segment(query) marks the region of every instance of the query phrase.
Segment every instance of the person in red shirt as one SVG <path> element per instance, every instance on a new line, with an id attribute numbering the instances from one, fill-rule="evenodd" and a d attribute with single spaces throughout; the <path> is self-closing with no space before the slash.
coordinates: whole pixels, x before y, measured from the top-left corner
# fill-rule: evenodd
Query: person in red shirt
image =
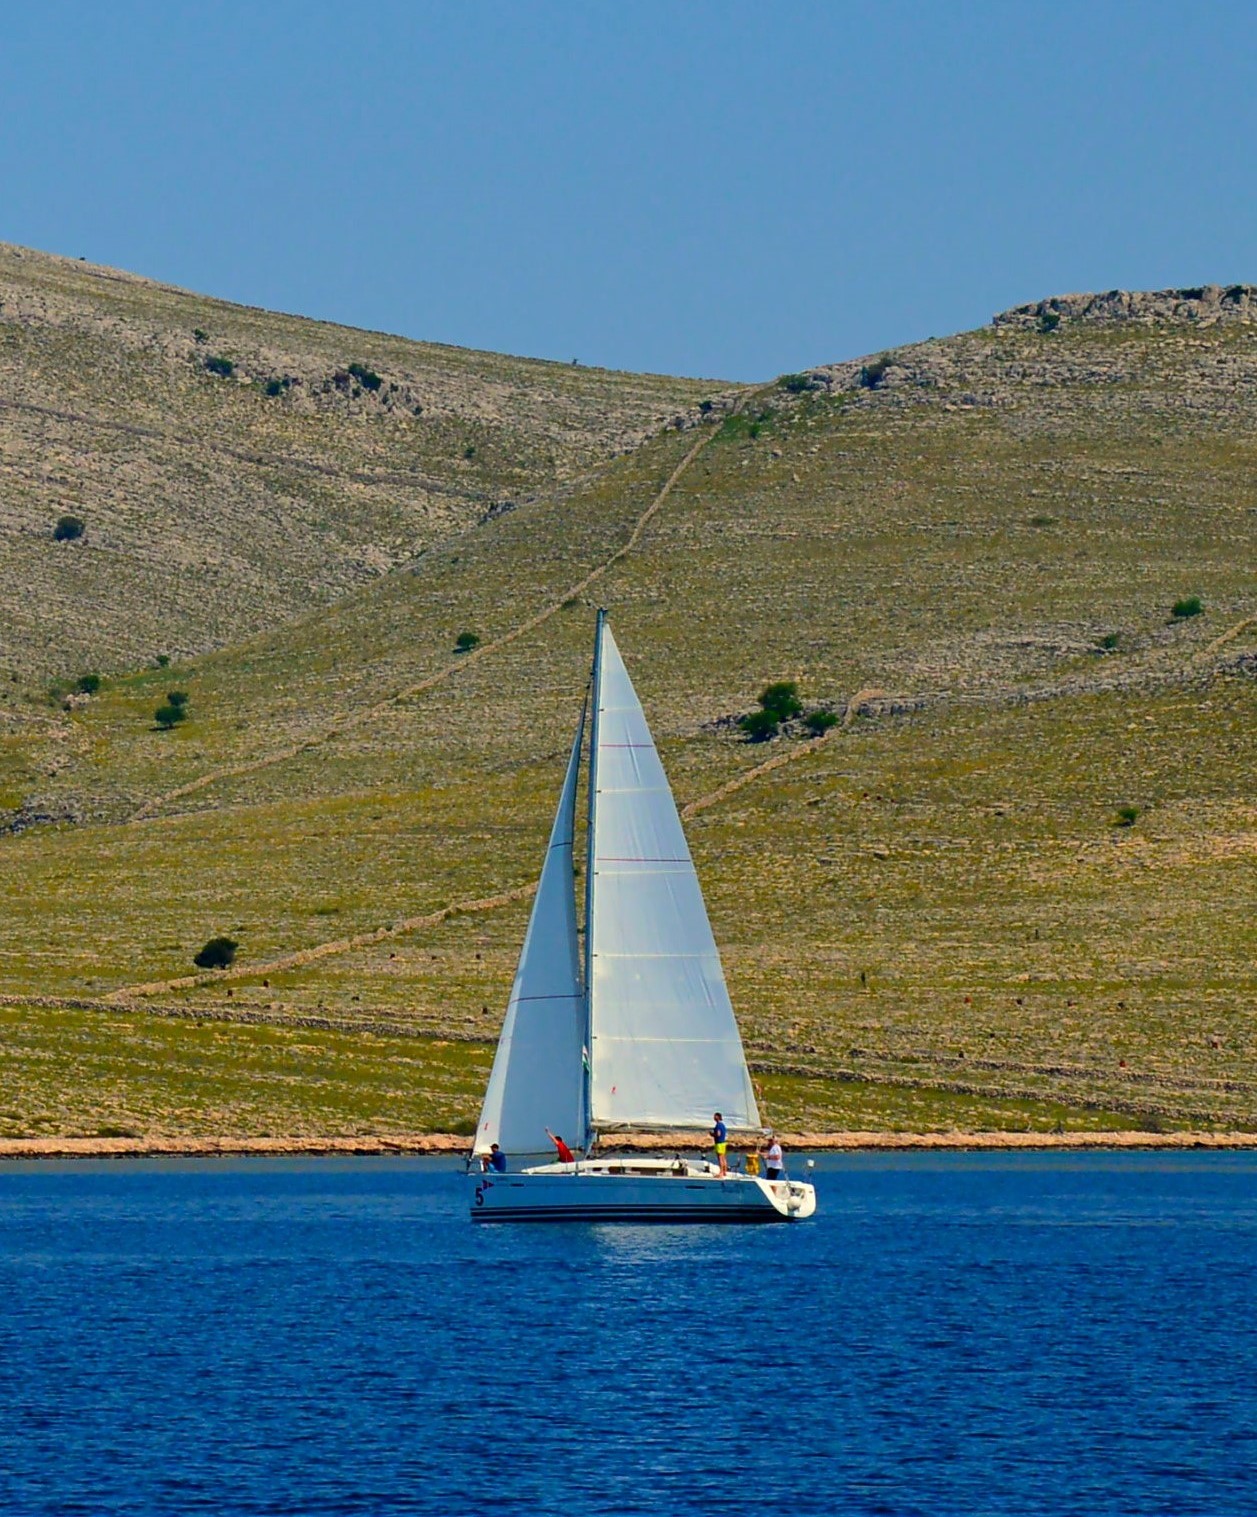
<path id="1" fill-rule="evenodd" d="M 562 1137 L 553 1133 L 546 1127 L 546 1134 L 555 1145 L 560 1163 L 574 1163 L 574 1154 Z"/>

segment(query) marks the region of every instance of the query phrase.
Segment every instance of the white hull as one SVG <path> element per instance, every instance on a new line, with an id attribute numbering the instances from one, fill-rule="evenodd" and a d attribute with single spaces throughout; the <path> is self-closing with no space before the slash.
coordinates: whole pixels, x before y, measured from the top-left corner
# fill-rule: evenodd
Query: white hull
<path id="1" fill-rule="evenodd" d="M 526 1221 L 738 1223 L 793 1221 L 811 1217 L 817 1205 L 813 1186 L 796 1181 L 771 1181 L 735 1173 L 722 1178 L 713 1164 L 631 1157 L 539 1166 L 514 1173 L 477 1175 L 470 1213 L 476 1222 Z"/>

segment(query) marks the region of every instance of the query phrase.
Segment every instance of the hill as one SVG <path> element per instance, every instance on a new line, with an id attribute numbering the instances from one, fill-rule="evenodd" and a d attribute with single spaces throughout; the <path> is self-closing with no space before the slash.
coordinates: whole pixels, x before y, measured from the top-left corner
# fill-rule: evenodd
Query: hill
<path id="1" fill-rule="evenodd" d="M 361 586 L 480 520 L 593 469 L 724 387 L 659 377 L 628 375 L 443 347 L 232 305 L 109 269 L 0 244 L 0 455 L 5 463 L 0 532 L 0 610 L 6 630 L 2 673 L 42 678 L 132 667 L 162 654 L 184 656 L 236 642 Z M 78 517 L 85 529 L 77 540 L 53 540 L 62 516 Z"/>
<path id="2" fill-rule="evenodd" d="M 675 782 L 756 1074 L 778 1122 L 863 1129 L 1254 1128 L 1257 1104 L 1247 1027 L 1255 989 L 1250 918 L 1257 817 L 1251 790 L 1256 707 L 1257 341 L 1251 289 L 1062 298 L 998 317 L 989 328 L 775 380 L 684 431 L 667 425 L 610 464 L 478 522 L 394 572 L 254 638 L 170 667 L 111 678 L 99 694 L 17 733 L 0 752 L 13 832 L 4 839 L 2 970 L 13 1083 L 3 1131 L 364 1132 L 468 1122 L 495 1036 L 585 676 L 593 606 L 607 604 Z M 774 678 L 789 678 L 837 723 L 816 741 L 793 729 L 762 745 L 744 742 L 735 723 Z M 240 960 L 228 975 L 196 974 L 191 955 L 217 931 L 240 940 Z M 151 710 L 172 681 L 189 692 L 192 720 L 168 734 L 152 730 Z M 472 654 L 453 651 L 462 630 L 480 637 Z"/>

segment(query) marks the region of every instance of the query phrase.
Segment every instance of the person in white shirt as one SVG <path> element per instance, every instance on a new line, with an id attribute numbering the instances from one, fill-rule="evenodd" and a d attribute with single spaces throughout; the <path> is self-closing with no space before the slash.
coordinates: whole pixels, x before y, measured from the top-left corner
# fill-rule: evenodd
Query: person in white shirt
<path id="1" fill-rule="evenodd" d="M 784 1159 L 781 1144 L 771 1131 L 767 1136 L 767 1140 L 763 1151 L 765 1163 L 765 1176 L 769 1181 L 780 1180 L 784 1177 Z"/>

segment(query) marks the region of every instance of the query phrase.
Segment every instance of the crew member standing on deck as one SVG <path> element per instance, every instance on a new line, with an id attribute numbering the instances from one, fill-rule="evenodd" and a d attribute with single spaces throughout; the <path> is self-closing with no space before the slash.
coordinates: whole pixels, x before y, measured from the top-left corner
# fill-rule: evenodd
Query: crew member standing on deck
<path id="1" fill-rule="evenodd" d="M 546 1134 L 556 1148 L 559 1161 L 565 1163 L 574 1163 L 574 1154 L 562 1137 L 553 1133 L 546 1127 Z"/>
<path id="2" fill-rule="evenodd" d="M 717 1111 L 714 1115 L 714 1124 L 711 1134 L 715 1148 L 721 1177 L 726 1177 L 728 1172 L 727 1165 L 727 1129 L 721 1113 Z"/>
<path id="3" fill-rule="evenodd" d="M 784 1176 L 784 1160 L 782 1147 L 774 1133 L 769 1131 L 764 1151 L 766 1178 L 770 1181 L 781 1180 Z"/>

